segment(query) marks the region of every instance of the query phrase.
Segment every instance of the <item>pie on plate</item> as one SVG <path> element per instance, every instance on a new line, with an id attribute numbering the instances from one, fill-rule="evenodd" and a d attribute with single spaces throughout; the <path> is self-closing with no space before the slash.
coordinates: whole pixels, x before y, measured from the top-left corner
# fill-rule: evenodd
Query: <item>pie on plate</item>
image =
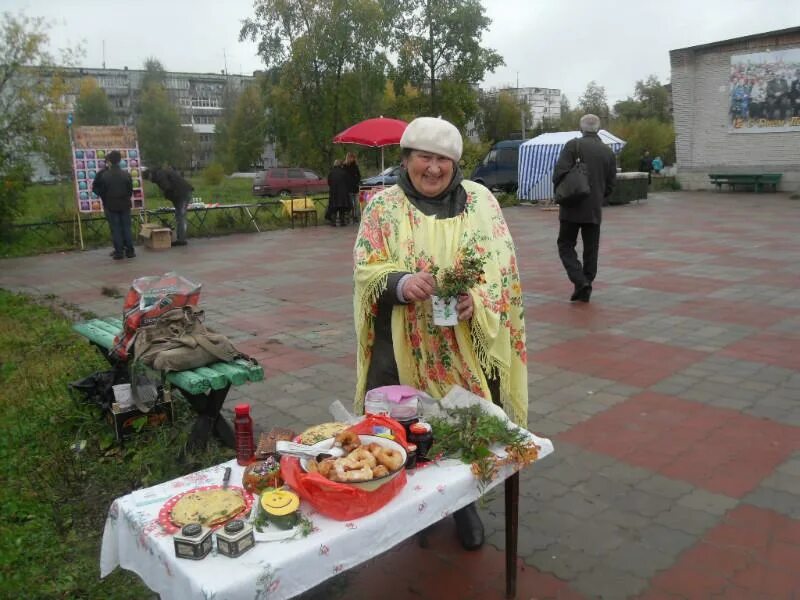
<path id="1" fill-rule="evenodd" d="M 241 492 L 236 489 L 223 489 L 196 490 L 183 496 L 173 505 L 170 514 L 170 520 L 176 525 L 180 527 L 190 523 L 199 523 L 206 526 L 212 527 L 233 518 L 246 508 L 246 502 Z"/>
<path id="2" fill-rule="evenodd" d="M 336 422 L 327 422 L 311 427 L 303 432 L 300 437 L 301 443 L 307 445 L 313 445 L 323 440 L 334 437 L 349 426 L 344 423 Z"/>

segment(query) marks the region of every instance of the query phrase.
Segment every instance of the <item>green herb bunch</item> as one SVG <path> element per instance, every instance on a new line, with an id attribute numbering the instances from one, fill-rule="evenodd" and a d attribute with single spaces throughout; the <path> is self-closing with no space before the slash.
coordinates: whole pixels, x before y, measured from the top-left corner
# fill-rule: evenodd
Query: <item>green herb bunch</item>
<path id="1" fill-rule="evenodd" d="M 441 298 L 455 297 L 466 292 L 474 286 L 484 280 L 484 270 L 485 258 L 477 254 L 473 246 L 460 249 L 457 256 L 453 267 L 441 269 L 435 265 L 430 269 L 437 282 L 436 294 Z"/>
<path id="2" fill-rule="evenodd" d="M 448 410 L 445 417 L 429 419 L 435 436 L 431 455 L 440 455 L 459 458 L 465 463 L 472 465 L 472 471 L 478 480 L 479 489 L 481 494 L 496 476 L 498 468 L 504 464 L 511 462 L 527 464 L 536 459 L 537 450 L 524 432 L 517 428 L 509 428 L 506 422 L 499 418 L 485 413 L 478 405 Z M 508 454 L 508 458 L 502 460 L 490 450 L 491 445 L 502 444 Z"/>

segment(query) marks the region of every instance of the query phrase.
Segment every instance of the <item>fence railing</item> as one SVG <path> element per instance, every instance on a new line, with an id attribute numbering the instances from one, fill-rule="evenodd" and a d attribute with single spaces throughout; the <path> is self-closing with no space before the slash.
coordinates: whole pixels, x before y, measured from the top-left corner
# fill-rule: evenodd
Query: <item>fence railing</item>
<path id="1" fill-rule="evenodd" d="M 110 244 L 110 233 L 105 216 L 80 216 L 80 232 L 77 218 L 13 224 L 10 229 L 0 240 L 0 256 L 18 256 L 36 253 L 80 248 L 81 232 L 85 247 L 96 247 Z M 270 199 L 259 202 L 243 204 L 223 204 L 194 207 L 187 211 L 187 228 L 189 237 L 201 237 L 233 233 L 265 231 L 286 228 L 291 225 L 291 220 L 286 214 L 280 199 Z M 137 236 L 142 223 L 156 221 L 168 227 L 175 227 L 174 208 L 164 207 L 135 212 L 132 219 L 133 235 Z M 321 215 L 327 207 L 327 197 L 314 197 L 313 202 Z"/>

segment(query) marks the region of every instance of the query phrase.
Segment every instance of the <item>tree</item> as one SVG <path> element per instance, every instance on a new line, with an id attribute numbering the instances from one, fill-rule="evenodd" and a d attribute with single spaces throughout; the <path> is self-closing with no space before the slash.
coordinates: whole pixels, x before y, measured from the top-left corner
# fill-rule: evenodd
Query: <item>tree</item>
<path id="1" fill-rule="evenodd" d="M 81 80 L 78 97 L 75 108 L 75 124 L 79 126 L 106 125 L 113 124 L 114 120 L 113 110 L 107 95 L 105 91 L 99 86 L 94 78 L 88 77 Z"/>
<path id="2" fill-rule="evenodd" d="M 289 160 L 312 166 L 325 167 L 330 164 L 332 155 L 331 138 L 346 126 L 376 112 L 381 101 L 387 61 L 382 43 L 386 24 L 382 0 L 256 0 L 255 17 L 245 20 L 239 38 L 258 41 L 258 52 L 273 77 L 266 82 L 266 96 L 269 100 L 269 130 L 274 135 L 283 155 Z"/>
<path id="3" fill-rule="evenodd" d="M 621 119 L 615 120 L 608 128 L 612 133 L 625 140 L 626 144 L 620 154 L 620 165 L 623 170 L 632 171 L 638 170 L 639 159 L 645 150 L 650 150 L 651 157 L 661 156 L 665 164 L 673 164 L 675 159 L 675 134 L 673 125 L 655 118 L 626 120 Z"/>
<path id="4" fill-rule="evenodd" d="M 167 92 L 160 84 L 149 84 L 141 93 L 139 104 L 139 116 L 137 122 L 137 131 L 143 160 L 150 167 L 158 167 L 166 165 L 178 166 L 183 164 L 183 145 L 185 134 L 181 125 L 178 113 L 170 101 Z"/>
<path id="5" fill-rule="evenodd" d="M 246 88 L 239 98 L 236 107 L 231 127 L 228 145 L 228 154 L 236 170 L 247 172 L 260 157 L 264 147 L 266 128 L 266 117 L 264 104 L 259 87 L 254 85 Z"/>
<path id="6" fill-rule="evenodd" d="M 483 48 L 480 44 L 482 35 L 488 28 L 491 22 L 479 0 L 408 0 L 400 5 L 405 9 L 394 18 L 396 38 L 393 42 L 398 56 L 398 72 L 402 75 L 398 79 L 401 84 L 410 81 L 415 87 L 429 90 L 430 104 L 430 114 L 450 117 L 448 107 L 439 96 L 437 86 L 444 81 L 472 84 L 483 80 L 487 72 L 492 72 L 504 63 L 502 57 L 492 49 Z"/>
<path id="7" fill-rule="evenodd" d="M 40 149 L 51 171 L 60 176 L 70 172 L 72 164 L 72 158 L 71 147 L 67 122 L 68 108 L 66 102 L 66 98 L 69 88 L 63 76 L 54 72 L 47 90 L 45 111 L 38 126 L 38 134 L 41 140 Z"/>
<path id="8" fill-rule="evenodd" d="M 239 96 L 231 84 L 227 84 L 223 90 L 222 101 L 222 113 L 216 123 L 214 130 L 214 151 L 215 161 L 221 164 L 226 172 L 231 173 L 236 169 L 230 156 L 231 133 Z"/>
<path id="9" fill-rule="evenodd" d="M 530 107 L 526 104 L 520 105 L 512 94 L 507 90 L 501 90 L 497 93 L 483 95 L 479 103 L 481 110 L 477 121 L 478 129 L 481 139 L 494 142 L 510 138 L 515 133 L 518 137 L 521 132 L 522 118 L 526 118 L 526 123 L 530 121 Z"/>
<path id="10" fill-rule="evenodd" d="M 4 12 L 0 21 L 0 235 L 6 235 L 12 222 L 19 211 L 19 201 L 28 183 L 31 171 L 28 157 L 40 147 L 39 128 L 47 107 L 39 99 L 47 96 L 47 84 L 43 68 L 52 64 L 53 60 L 46 49 L 49 41 L 46 22 L 40 18 L 17 17 Z M 65 63 L 70 59 L 65 55 Z"/>
<path id="11" fill-rule="evenodd" d="M 607 122 L 610 113 L 607 100 L 606 92 L 603 86 L 598 85 L 596 81 L 592 81 L 587 84 L 585 92 L 578 100 L 578 105 L 583 114 L 593 114 L 599 117 L 602 122 Z"/>
<path id="12" fill-rule="evenodd" d="M 617 102 L 614 107 L 614 111 L 617 116 L 624 119 L 648 119 L 653 118 L 663 122 L 671 122 L 671 117 L 669 107 L 669 92 L 667 86 L 661 84 L 656 75 L 651 75 L 645 80 L 636 81 L 635 87 L 634 98 L 629 97 L 625 100 Z"/>

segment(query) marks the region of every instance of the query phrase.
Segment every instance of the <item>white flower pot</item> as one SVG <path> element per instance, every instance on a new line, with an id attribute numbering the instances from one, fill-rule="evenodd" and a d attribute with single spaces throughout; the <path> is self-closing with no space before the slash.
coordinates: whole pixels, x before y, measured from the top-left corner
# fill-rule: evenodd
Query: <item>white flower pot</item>
<path id="1" fill-rule="evenodd" d="M 444 298 L 435 295 L 431 296 L 433 312 L 434 324 L 438 326 L 454 326 L 458 324 L 457 301 L 457 297 L 448 297 Z"/>

